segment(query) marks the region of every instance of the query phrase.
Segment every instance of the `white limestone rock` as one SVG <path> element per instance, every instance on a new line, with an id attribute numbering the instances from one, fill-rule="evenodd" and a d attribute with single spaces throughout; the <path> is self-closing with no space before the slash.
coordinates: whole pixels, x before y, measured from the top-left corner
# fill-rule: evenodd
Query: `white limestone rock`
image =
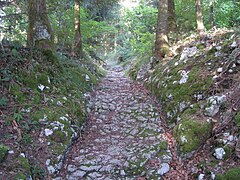
<path id="1" fill-rule="evenodd" d="M 222 148 L 216 148 L 215 151 L 214 156 L 218 159 L 220 160 L 223 159 L 223 158 L 226 153 L 224 149 Z"/>
<path id="2" fill-rule="evenodd" d="M 205 108 L 205 115 L 212 117 L 216 115 L 219 111 L 221 105 L 225 102 L 226 102 L 227 98 L 226 100 L 226 95 L 221 95 L 223 96 L 213 96 L 208 98 L 207 104 L 209 104 L 209 106 Z"/>
<path id="3" fill-rule="evenodd" d="M 159 168 L 157 173 L 160 175 L 164 175 L 166 173 L 170 170 L 170 167 L 168 163 L 162 163 L 160 168 Z"/>
<path id="4" fill-rule="evenodd" d="M 45 132 L 45 136 L 49 136 L 53 134 L 53 130 L 49 129 L 45 129 L 44 132 Z"/>

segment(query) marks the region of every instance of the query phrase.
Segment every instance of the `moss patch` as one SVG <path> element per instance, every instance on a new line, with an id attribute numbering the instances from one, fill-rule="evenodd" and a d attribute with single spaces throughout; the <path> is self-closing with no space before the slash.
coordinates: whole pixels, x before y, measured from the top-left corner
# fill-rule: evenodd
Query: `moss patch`
<path id="1" fill-rule="evenodd" d="M 238 112 L 235 117 L 234 119 L 237 126 L 240 127 L 240 112 Z"/>
<path id="2" fill-rule="evenodd" d="M 197 149 L 204 140 L 210 135 L 211 129 L 211 124 L 207 122 L 201 122 L 197 120 L 193 119 L 188 119 L 184 120 L 180 123 L 174 128 L 174 136 L 178 144 L 180 153 L 182 154 L 189 153 Z"/>
<path id="3" fill-rule="evenodd" d="M 216 180 L 239 180 L 240 178 L 240 168 L 234 168 L 227 171 L 227 172 L 221 175 L 222 174 L 219 174 L 216 176 Z"/>
<path id="4" fill-rule="evenodd" d="M 4 161 L 7 155 L 9 149 L 10 148 L 2 144 L 0 144 L 0 163 Z"/>

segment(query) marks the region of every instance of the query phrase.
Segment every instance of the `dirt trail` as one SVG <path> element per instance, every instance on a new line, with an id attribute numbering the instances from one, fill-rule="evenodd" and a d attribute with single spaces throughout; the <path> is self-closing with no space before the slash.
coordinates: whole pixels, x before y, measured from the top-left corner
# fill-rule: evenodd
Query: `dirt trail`
<path id="1" fill-rule="evenodd" d="M 65 175 L 67 179 L 71 180 L 80 179 L 135 179 L 140 177 L 153 178 L 158 178 L 170 170 L 170 164 L 172 157 L 166 140 L 165 133 L 158 110 L 158 107 L 150 93 L 142 84 L 132 81 L 125 76 L 121 67 L 114 67 L 108 71 L 107 75 L 95 90 L 91 99 L 91 110 L 87 126 L 85 132 L 78 142 L 73 148 L 66 163 Z"/>

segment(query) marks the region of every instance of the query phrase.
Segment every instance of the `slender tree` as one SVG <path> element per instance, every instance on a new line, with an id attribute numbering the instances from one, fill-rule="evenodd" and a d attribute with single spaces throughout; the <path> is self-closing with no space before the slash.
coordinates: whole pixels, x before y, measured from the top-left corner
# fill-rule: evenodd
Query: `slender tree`
<path id="1" fill-rule="evenodd" d="M 168 0 L 168 31 L 171 32 L 175 32 L 177 28 L 176 21 L 175 6 L 174 0 Z"/>
<path id="2" fill-rule="evenodd" d="M 197 29 L 200 34 L 200 35 L 204 33 L 205 29 L 203 22 L 203 17 L 201 7 L 201 0 L 196 0 L 196 15 L 197 25 Z"/>
<path id="3" fill-rule="evenodd" d="M 74 30 L 75 28 L 75 35 L 73 47 L 73 54 L 78 56 L 81 57 L 83 56 L 82 38 L 81 35 L 81 29 L 80 12 L 80 0 L 75 0 L 74 13 L 74 17 L 75 25 Z"/>
<path id="4" fill-rule="evenodd" d="M 155 57 L 159 60 L 161 60 L 169 51 L 168 36 L 167 38 L 168 30 L 168 21 L 167 23 L 168 17 L 168 0 L 159 0 L 158 7 L 158 18 L 156 35 L 155 48 L 155 53 L 154 51 Z"/>
<path id="5" fill-rule="evenodd" d="M 27 42 L 27 46 L 30 47 L 36 47 L 42 49 L 46 49 L 53 50 L 54 46 L 54 39 L 53 34 L 49 20 L 47 14 L 46 1 L 44 0 L 28 0 L 29 9 L 28 10 L 28 23 Z"/>
<path id="6" fill-rule="evenodd" d="M 213 28 L 214 26 L 214 0 L 210 0 L 210 28 Z"/>

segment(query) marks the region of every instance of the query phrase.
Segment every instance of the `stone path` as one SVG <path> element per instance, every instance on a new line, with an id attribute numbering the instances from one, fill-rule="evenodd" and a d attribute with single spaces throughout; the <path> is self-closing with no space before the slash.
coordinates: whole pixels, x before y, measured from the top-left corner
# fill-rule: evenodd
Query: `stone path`
<path id="1" fill-rule="evenodd" d="M 74 147 L 68 160 L 66 166 L 66 179 L 72 180 L 79 179 L 135 179 L 141 177 L 161 179 L 161 176 L 170 170 L 169 162 L 172 158 L 166 139 L 159 115 L 157 107 L 149 93 L 140 83 L 133 82 L 124 76 L 121 67 L 117 67 L 110 69 L 107 75 L 96 89 L 91 101 L 91 110 L 88 125 L 83 136 Z"/>

